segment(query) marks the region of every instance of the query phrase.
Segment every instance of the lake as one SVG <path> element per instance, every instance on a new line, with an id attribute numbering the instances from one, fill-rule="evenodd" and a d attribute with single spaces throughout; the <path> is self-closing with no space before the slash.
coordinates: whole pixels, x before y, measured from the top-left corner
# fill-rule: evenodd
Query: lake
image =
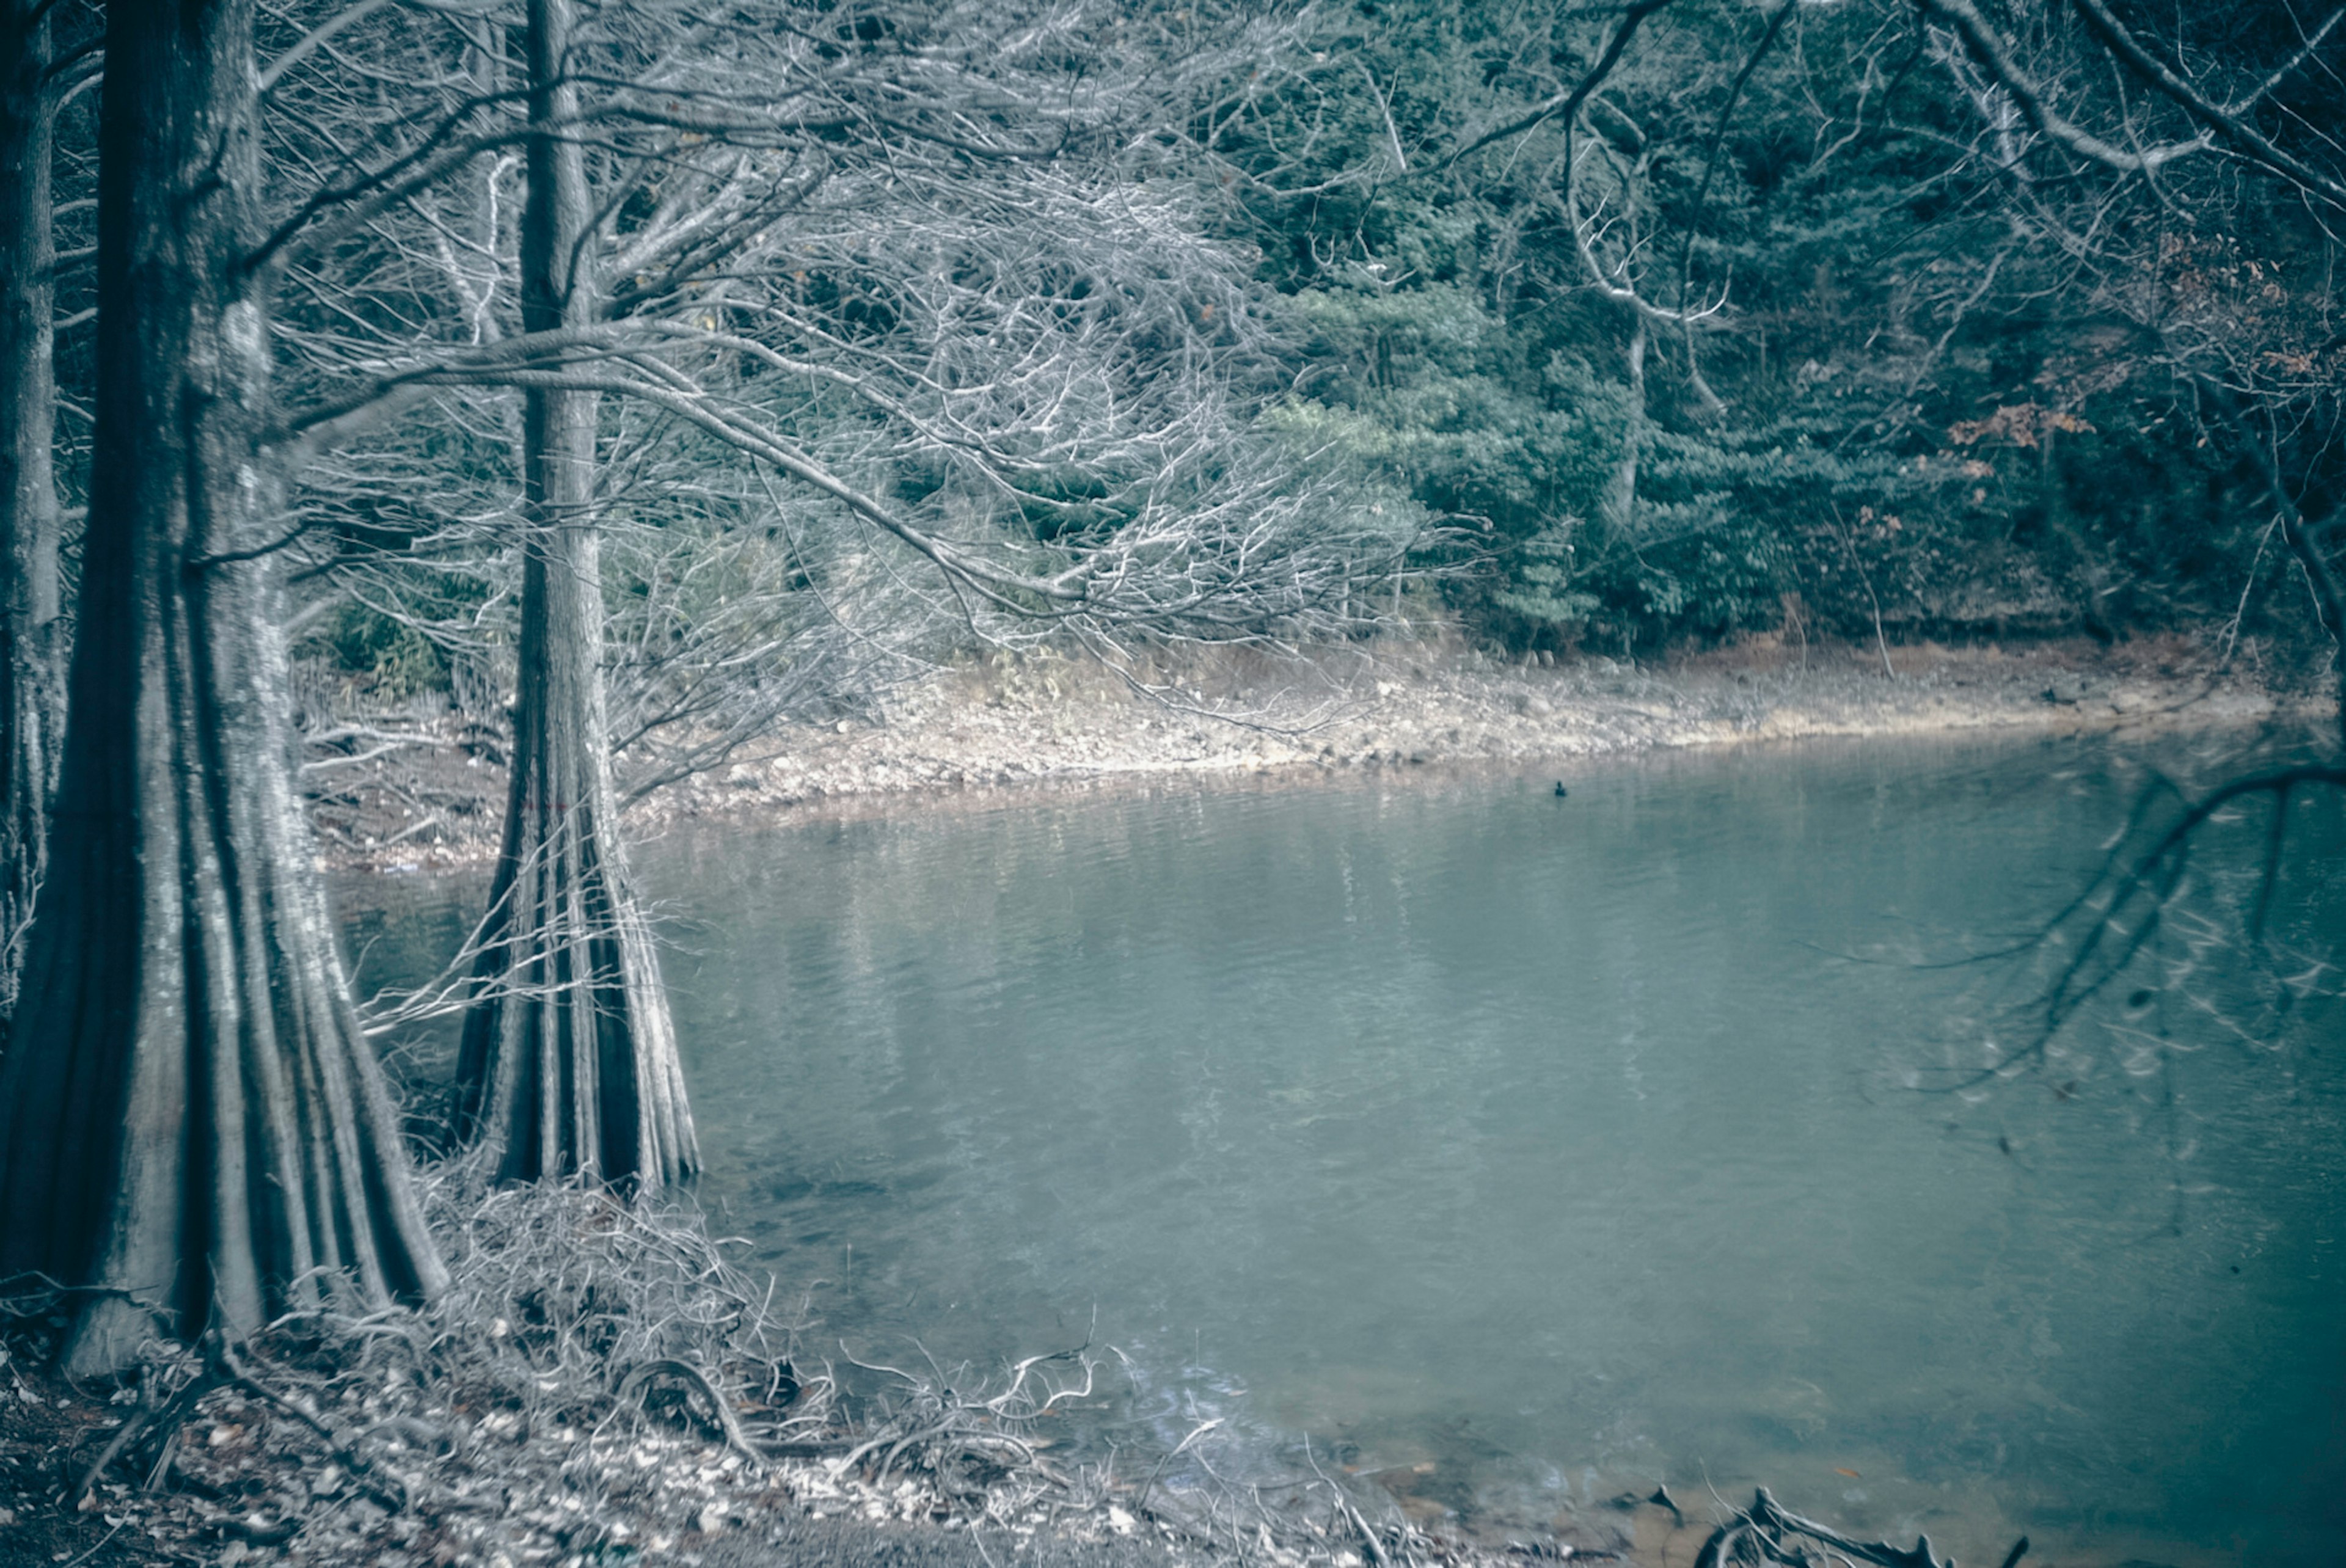
<path id="1" fill-rule="evenodd" d="M 2335 798 L 2299 805 L 2261 968 L 2223 940 L 2264 841 L 2263 807 L 2217 826 L 2200 854 L 2208 889 L 2157 958 L 2070 1027 L 2048 1069 L 1946 1093 L 1953 1077 L 2024 1044 L 2047 955 L 1954 962 L 2010 943 L 2071 896 L 2155 770 L 2221 778 L 2238 739 L 1836 742 L 1603 760 L 1552 779 L 1402 769 L 1313 785 L 1180 782 L 942 802 L 908 796 L 882 816 L 678 834 L 635 855 L 672 945 L 666 956 L 708 1168 L 700 1199 L 791 1288 L 811 1287 L 823 1333 L 866 1359 L 1002 1360 L 1090 1339 L 1115 1373 L 1071 1442 L 1175 1441 L 1210 1418 L 1240 1465 L 1313 1451 L 1380 1477 L 1412 1511 L 1515 1532 L 1667 1481 L 1688 1509 L 1767 1483 L 1789 1507 L 1994 1563 L 2021 1532 L 2066 1563 L 2331 1563 L 2346 1517 L 2346 1352 L 2338 1242 L 2346 1215 L 2346 1029 L 2317 962 L 2346 924 L 2346 827 Z M 480 879 L 344 883 L 354 947 L 375 979 L 413 979 L 462 934 Z"/>

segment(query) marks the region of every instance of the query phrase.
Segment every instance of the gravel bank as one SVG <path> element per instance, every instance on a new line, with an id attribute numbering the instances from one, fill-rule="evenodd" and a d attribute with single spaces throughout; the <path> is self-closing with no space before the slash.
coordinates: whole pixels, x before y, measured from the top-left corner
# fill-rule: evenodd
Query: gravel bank
<path id="1" fill-rule="evenodd" d="M 909 792 L 934 796 L 1141 776 L 1280 774 L 1301 782 L 1331 772 L 1420 765 L 1546 764 L 1635 750 L 1830 736 L 1888 736 L 1993 729 L 2045 733 L 2191 728 L 2253 724 L 2320 712 L 2319 699 L 2216 667 L 2196 647 L 2175 639 L 2103 649 L 2089 643 L 1953 649 L 1931 645 L 1891 650 L 1888 670 L 1878 649 L 1788 649 L 1770 641 L 1655 670 L 1598 658 L 1556 666 L 1503 665 L 1461 650 L 1413 646 L 1286 663 L 1257 659 L 1197 661 L 1141 692 L 1099 666 L 1055 658 L 1005 660 L 948 672 L 896 694 L 877 721 L 794 731 L 774 755 L 699 776 L 639 808 L 648 825 L 693 818 L 778 818 L 812 809 L 889 809 Z"/>
<path id="2" fill-rule="evenodd" d="M 1098 787 L 1146 777 L 1263 775 L 1301 782 L 1332 772 L 1426 765 L 1539 765 L 1656 748 L 1716 746 L 1810 737 L 1896 736 L 1970 731 L 2138 733 L 2319 720 L 2331 699 L 2324 693 L 2221 665 L 2198 646 L 2176 637 L 2101 647 L 2090 643 L 1892 648 L 1788 647 L 1766 638 L 1653 669 L 1596 657 L 1548 666 L 1505 664 L 1442 644 L 1399 644 L 1283 661 L 1255 655 L 1198 656 L 1131 683 L 1096 664 L 1043 655 L 978 661 L 895 690 L 864 719 L 789 728 L 765 750 L 673 786 L 633 809 L 633 828 L 644 834 L 695 819 L 782 820 L 798 814 L 939 808 L 1039 783 Z M 481 862 L 493 855 L 504 794 L 503 770 L 458 747 L 452 723 L 445 746 L 400 748 L 352 768 L 326 752 L 336 797 L 317 808 L 330 859 L 340 864 L 410 871 Z"/>

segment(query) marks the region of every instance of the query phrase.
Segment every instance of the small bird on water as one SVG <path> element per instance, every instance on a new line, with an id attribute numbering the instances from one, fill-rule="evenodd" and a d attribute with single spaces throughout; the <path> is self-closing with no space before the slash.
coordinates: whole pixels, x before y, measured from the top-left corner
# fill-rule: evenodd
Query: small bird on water
<path id="1" fill-rule="evenodd" d="M 1566 785 L 1560 780 L 1554 784 L 1554 797 L 1559 799 L 1565 799 L 1569 795 Z"/>

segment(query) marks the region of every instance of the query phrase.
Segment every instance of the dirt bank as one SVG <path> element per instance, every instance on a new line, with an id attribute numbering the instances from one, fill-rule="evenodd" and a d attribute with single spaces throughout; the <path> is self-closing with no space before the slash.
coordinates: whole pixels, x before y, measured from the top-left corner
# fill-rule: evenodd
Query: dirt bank
<path id="1" fill-rule="evenodd" d="M 1254 655 L 1199 656 L 1127 679 L 1094 662 L 1032 656 L 973 662 L 894 691 L 864 719 L 788 729 L 767 749 L 668 788 L 635 807 L 636 828 L 648 832 L 688 819 L 765 819 L 859 805 L 883 809 L 909 794 L 958 796 L 1035 784 L 1164 774 L 1311 776 L 1334 770 L 1471 763 L 1541 765 L 1631 750 L 1823 736 L 1888 736 L 1972 730 L 2144 732 L 2318 718 L 2328 697 L 2219 662 L 2198 646 L 2175 637 L 2102 647 L 2087 642 L 1969 647 L 1799 647 L 1766 638 L 1652 669 L 1598 657 L 1558 665 L 1507 664 L 1443 643 L 1389 644 L 1290 660 Z M 394 747 L 368 761 L 320 753 L 335 797 L 319 808 L 330 856 L 341 863 L 416 870 L 477 862 L 492 854 L 504 791 L 501 769 L 458 747 L 452 725 L 440 747 Z M 338 744 L 350 753 L 381 748 L 371 729 Z"/>

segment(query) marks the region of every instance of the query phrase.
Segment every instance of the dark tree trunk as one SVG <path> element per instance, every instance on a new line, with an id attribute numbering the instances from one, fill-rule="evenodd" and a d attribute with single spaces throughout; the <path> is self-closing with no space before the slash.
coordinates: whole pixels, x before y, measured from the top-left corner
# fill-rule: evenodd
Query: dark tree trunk
<path id="1" fill-rule="evenodd" d="M 594 394 L 533 386 L 526 393 L 524 430 L 526 521 L 515 734 L 507 815 L 458 1066 L 460 1126 L 492 1148 L 497 1173 L 509 1179 L 584 1172 L 645 1189 L 692 1175 L 699 1160 L 673 1030 L 648 924 L 631 894 L 617 830 L 603 680 L 603 612 L 594 504 L 597 403 Z M 589 207 L 580 148 L 553 127 L 573 119 L 576 92 L 561 79 L 571 26 L 569 0 L 530 0 L 526 38 L 533 124 L 521 253 L 524 330 L 535 333 L 591 321 L 594 297 L 585 260 Z"/>
<path id="2" fill-rule="evenodd" d="M 38 0 L 0 0 L 0 1014 L 13 1000 L 23 953 L 21 938 L 46 860 L 45 809 L 54 775 L 61 693 L 56 673 L 59 517 L 52 465 L 56 396 L 53 368 L 52 206 L 53 102 L 46 78 L 51 56 L 47 7 Z"/>
<path id="3" fill-rule="evenodd" d="M 100 127 L 97 377 L 92 489 L 68 713 L 47 877 L 31 929 L 22 998 L 0 1079 L 0 1278 L 37 1273 L 79 1289 L 66 1360 L 76 1373 L 122 1369 L 148 1335 L 250 1334 L 280 1310 L 345 1290 L 367 1304 L 437 1289 L 445 1274 L 424 1228 L 388 1085 L 359 1033 L 293 785 L 281 618 L 271 556 L 253 553 L 283 527 L 279 488 L 258 439 L 269 411 L 269 328 L 242 266 L 255 234 L 260 177 L 251 0 L 116 0 L 109 5 Z"/>

